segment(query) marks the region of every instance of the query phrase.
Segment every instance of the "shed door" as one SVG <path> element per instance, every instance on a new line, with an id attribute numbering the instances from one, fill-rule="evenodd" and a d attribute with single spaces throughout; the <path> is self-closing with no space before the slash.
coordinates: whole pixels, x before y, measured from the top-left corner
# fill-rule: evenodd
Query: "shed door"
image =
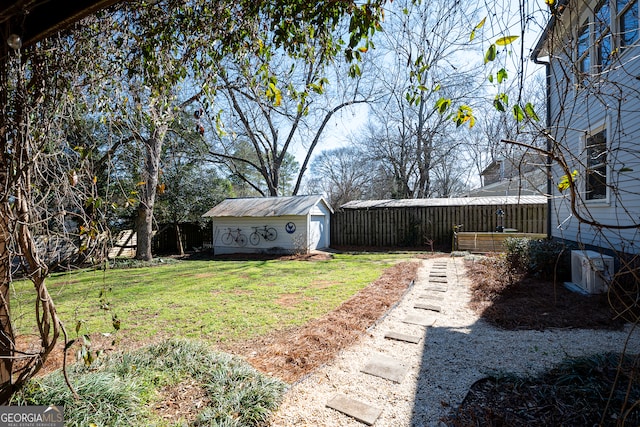
<path id="1" fill-rule="evenodd" d="M 309 237 L 310 249 L 322 249 L 327 247 L 327 239 L 325 223 L 325 216 L 316 215 L 312 215 L 310 225 L 310 233 Z"/>

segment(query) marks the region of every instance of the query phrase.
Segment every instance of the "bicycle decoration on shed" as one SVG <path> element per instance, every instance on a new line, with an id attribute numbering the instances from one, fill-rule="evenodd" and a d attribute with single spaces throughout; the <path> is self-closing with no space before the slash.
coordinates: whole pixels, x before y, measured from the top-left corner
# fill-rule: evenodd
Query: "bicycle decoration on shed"
<path id="1" fill-rule="evenodd" d="M 261 237 L 267 241 L 275 241 L 277 237 L 277 233 L 276 229 L 272 227 L 267 227 L 266 224 L 263 228 L 257 227 L 252 227 L 254 231 L 250 234 L 249 239 L 250 243 L 255 246 L 259 244 Z"/>
<path id="2" fill-rule="evenodd" d="M 243 234 L 240 228 L 235 229 L 231 228 L 228 228 L 228 232 L 223 233 L 221 239 L 224 245 L 230 245 L 235 242 L 238 246 L 242 247 L 246 246 L 247 238 L 245 234 Z"/>
<path id="3" fill-rule="evenodd" d="M 276 228 L 265 226 L 261 227 L 252 227 L 254 231 L 250 234 L 248 239 L 246 235 L 242 233 L 242 229 L 238 228 L 228 228 L 227 231 L 222 234 L 221 239 L 223 244 L 228 245 L 236 244 L 238 246 L 242 247 L 246 246 L 248 240 L 253 246 L 255 246 L 259 244 L 261 238 L 267 241 L 275 241 L 277 238 L 277 233 Z"/>

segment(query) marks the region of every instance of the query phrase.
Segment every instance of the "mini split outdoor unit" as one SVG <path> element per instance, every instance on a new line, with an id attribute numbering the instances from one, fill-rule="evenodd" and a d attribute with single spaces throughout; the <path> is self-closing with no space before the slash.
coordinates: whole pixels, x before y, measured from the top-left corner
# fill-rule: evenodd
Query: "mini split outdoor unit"
<path id="1" fill-rule="evenodd" d="M 608 284 L 612 277 L 614 272 L 614 258 L 610 256 L 600 254 L 593 251 L 572 250 L 571 253 L 571 272 L 572 282 L 586 292 L 590 294 L 594 294 L 606 292 L 608 288 Z"/>

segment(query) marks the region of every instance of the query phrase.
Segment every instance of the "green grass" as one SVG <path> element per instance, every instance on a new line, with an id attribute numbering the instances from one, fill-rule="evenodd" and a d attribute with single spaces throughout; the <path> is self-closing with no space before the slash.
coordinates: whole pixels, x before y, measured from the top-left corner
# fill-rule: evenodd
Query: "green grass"
<path id="1" fill-rule="evenodd" d="M 145 340 L 158 336 L 202 339 L 214 342 L 251 338 L 281 328 L 303 324 L 332 310 L 380 276 L 383 270 L 396 262 L 409 258 L 408 254 L 371 253 L 367 254 L 336 254 L 333 259 L 325 261 L 294 261 L 274 260 L 252 261 L 183 261 L 150 267 L 126 269 L 91 270 L 53 275 L 46 281 L 60 316 L 72 336 L 77 321 L 83 322 L 79 333 L 112 332 L 112 315 L 116 314 L 121 323 L 121 330 L 117 333 L 135 340 Z M 33 316 L 33 288 L 29 282 L 15 282 L 12 297 L 12 315 L 18 333 L 31 333 L 29 316 Z"/>
<path id="2" fill-rule="evenodd" d="M 137 425 L 170 425 L 152 410 L 162 399 L 163 388 L 194 381 L 204 390 L 209 401 L 190 425 L 207 426 L 261 426 L 278 404 L 286 384 L 264 376 L 245 363 L 231 356 L 211 351 L 208 342 L 247 339 L 279 329 L 302 324 L 328 313 L 380 276 L 384 269 L 412 256 L 408 254 L 339 254 L 327 261 L 183 261 L 138 268 L 81 271 L 54 275 L 46 281 L 60 315 L 73 339 L 75 322 L 82 321 L 81 334 L 113 331 L 112 316 L 117 315 L 122 327 L 118 334 L 124 334 L 128 339 L 146 341 L 168 336 L 181 337 L 180 341 L 172 340 L 131 352 L 99 357 L 88 369 L 81 363 L 74 364 L 70 373 L 71 380 L 82 399 L 74 400 L 59 371 L 31 381 L 14 397 L 13 405 L 65 405 L 65 425 L 75 426 L 98 425 L 120 426 Z M 13 283 L 12 314 L 18 335 L 32 333 L 29 318 L 33 313 L 34 296 L 31 282 L 22 281 Z M 185 425 L 184 420 L 174 425 Z"/>

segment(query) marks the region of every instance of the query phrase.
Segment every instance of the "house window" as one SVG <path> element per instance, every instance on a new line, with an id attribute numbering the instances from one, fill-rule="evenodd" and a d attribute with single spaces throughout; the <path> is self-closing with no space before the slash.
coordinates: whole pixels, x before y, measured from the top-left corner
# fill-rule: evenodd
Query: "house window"
<path id="1" fill-rule="evenodd" d="M 590 72 L 591 59 L 590 58 L 590 40 L 589 21 L 585 21 L 582 26 L 580 30 L 578 35 L 577 54 L 578 71 L 583 75 L 584 75 Z"/>
<path id="2" fill-rule="evenodd" d="M 578 29 L 576 48 L 576 67 L 580 76 L 580 80 L 584 80 L 589 74 L 601 72 L 611 64 L 615 56 L 623 49 L 637 42 L 640 38 L 639 0 L 616 0 L 612 3 L 608 0 L 600 0 L 597 5 L 589 14 Z"/>
<path id="3" fill-rule="evenodd" d="M 599 68 L 604 68 L 610 64 L 611 60 L 612 47 L 611 32 L 611 13 L 608 0 L 602 0 L 598 5 L 595 11 L 594 18 L 594 27 L 593 25 L 594 34 L 596 57 L 596 63 Z"/>
<path id="4" fill-rule="evenodd" d="M 585 146 L 587 158 L 586 164 L 585 197 L 586 200 L 606 200 L 607 196 L 607 145 L 606 128 L 596 133 L 586 137 Z"/>
<path id="5" fill-rule="evenodd" d="M 637 0 L 617 0 L 617 20 L 620 47 L 625 48 L 638 41 L 640 35 L 639 30 L 640 23 Z"/>

